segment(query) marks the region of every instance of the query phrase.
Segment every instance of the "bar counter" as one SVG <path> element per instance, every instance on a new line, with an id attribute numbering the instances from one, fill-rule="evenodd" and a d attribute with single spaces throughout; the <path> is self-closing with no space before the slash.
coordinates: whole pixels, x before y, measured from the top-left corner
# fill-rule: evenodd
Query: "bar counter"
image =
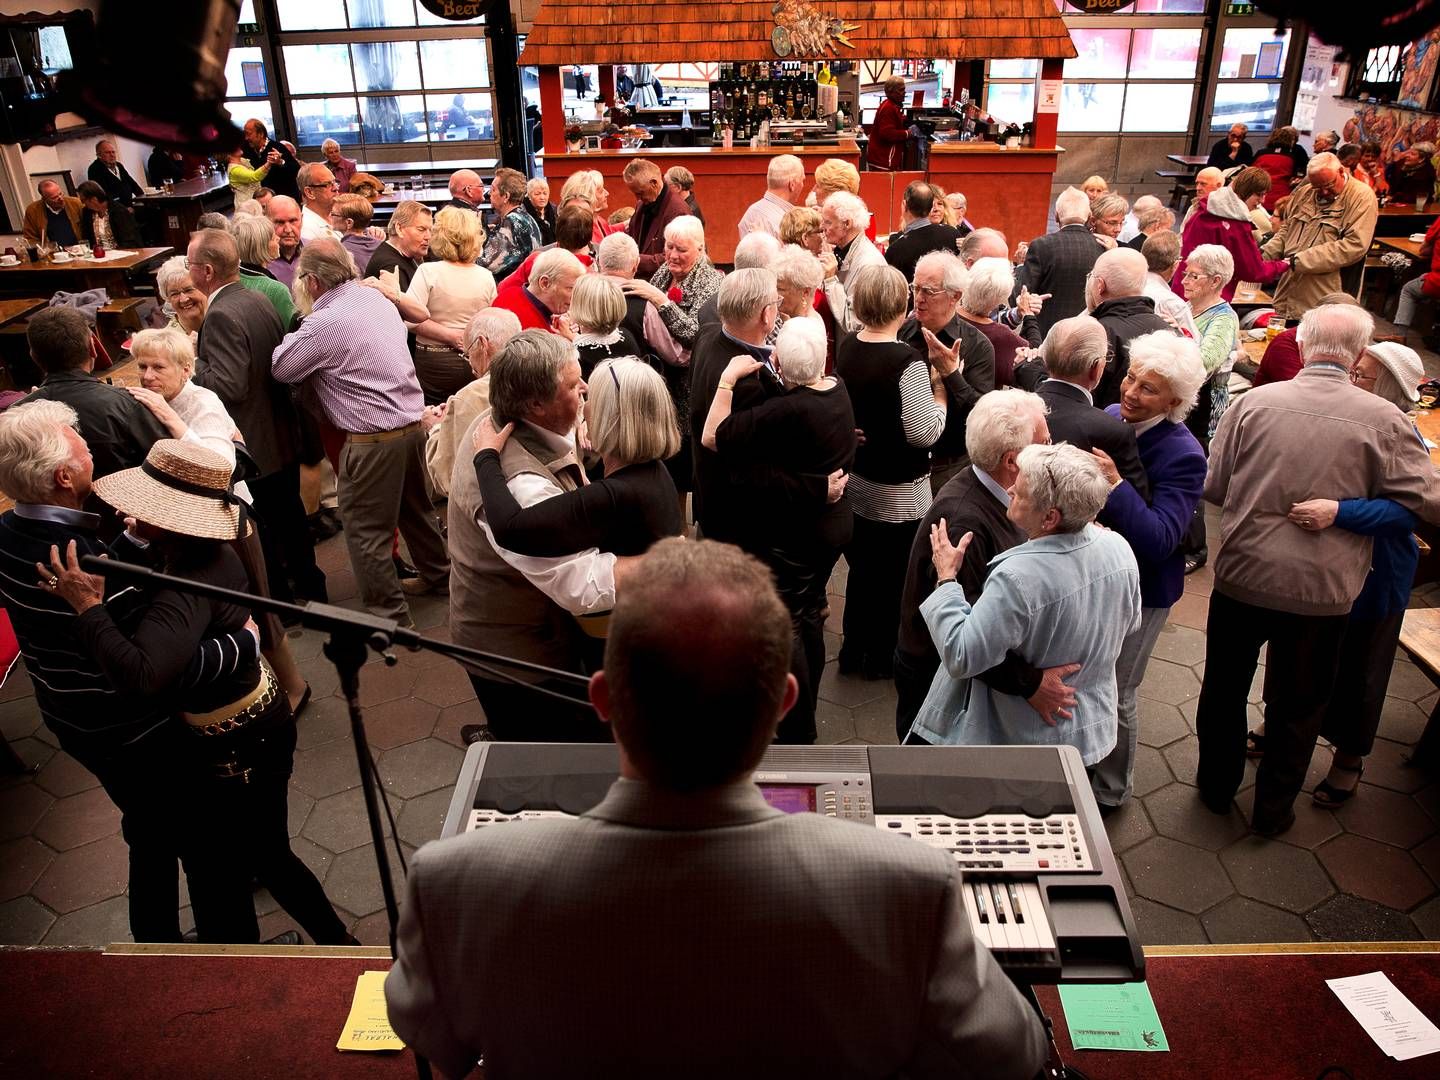
<path id="1" fill-rule="evenodd" d="M 663 170 L 679 164 L 696 176 L 694 195 L 706 220 L 710 259 L 718 263 L 730 263 L 738 236 L 736 228 L 747 207 L 765 194 L 765 171 L 772 157 L 792 153 L 804 162 L 809 176 L 823 159 L 838 158 L 861 168 L 861 148 L 852 138 L 842 138 L 838 144 L 772 145 L 764 148 L 664 147 L 537 155 L 556 199 L 567 177 L 583 169 L 597 169 L 605 177 L 611 211 L 634 202 L 622 179 L 624 167 L 636 157 L 651 160 Z M 900 228 L 900 207 L 905 187 L 915 179 L 931 179 L 949 191 L 961 191 L 968 197 L 971 223 L 1002 229 L 1011 245 L 1044 234 L 1049 211 L 1051 183 L 1061 149 L 1004 148 L 994 143 L 932 144 L 928 172 L 861 171 L 861 195 L 874 216 L 881 236 Z"/>

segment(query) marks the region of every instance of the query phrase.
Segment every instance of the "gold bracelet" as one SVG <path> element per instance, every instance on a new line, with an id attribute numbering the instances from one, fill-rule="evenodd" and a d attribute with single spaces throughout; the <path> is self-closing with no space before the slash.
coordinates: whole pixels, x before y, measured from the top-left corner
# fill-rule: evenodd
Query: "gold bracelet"
<path id="1" fill-rule="evenodd" d="M 722 390 L 733 391 L 734 389 L 734 384 L 721 381 L 718 385 L 718 389 Z"/>

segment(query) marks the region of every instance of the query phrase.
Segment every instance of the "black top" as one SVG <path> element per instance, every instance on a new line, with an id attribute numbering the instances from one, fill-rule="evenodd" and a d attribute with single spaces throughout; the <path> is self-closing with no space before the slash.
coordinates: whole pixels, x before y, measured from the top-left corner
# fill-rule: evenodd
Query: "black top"
<path id="1" fill-rule="evenodd" d="M 81 237 L 76 235 L 69 213 L 63 210 L 57 214 L 52 212 L 44 205 L 42 199 L 42 208 L 45 213 L 45 237 L 50 243 L 63 247 L 67 247 L 81 242 Z"/>
<path id="2" fill-rule="evenodd" d="M 1129 296 L 1103 301 L 1091 313 L 1104 327 L 1108 338 L 1109 350 L 1105 373 L 1094 393 L 1094 404 L 1101 409 L 1119 401 L 1120 386 L 1129 366 L 1129 343 L 1133 338 L 1156 331 L 1174 332 L 1173 328 L 1155 311 L 1153 300 L 1145 296 Z"/>
<path id="3" fill-rule="evenodd" d="M 382 270 L 396 270 L 398 285 L 401 292 L 406 292 L 418 267 L 417 261 L 403 254 L 391 242 L 383 242 L 377 247 L 364 268 L 364 277 L 377 277 Z"/>
<path id="4" fill-rule="evenodd" d="M 1036 391 L 1049 407 L 1047 421 L 1052 443 L 1066 442 L 1088 452 L 1098 447 L 1113 459 L 1122 478 L 1129 480 L 1143 499 L 1149 500 L 1148 480 L 1140 460 L 1133 427 L 1086 401 L 1083 391 L 1069 383 L 1049 379 L 1039 384 Z"/>
<path id="5" fill-rule="evenodd" d="M 854 461 L 857 443 L 854 412 L 844 383 L 837 379 L 830 389 L 816 389 L 800 386 L 729 416 L 716 430 L 717 449 L 722 457 L 749 464 L 768 464 L 800 474 L 828 475 L 838 469 L 849 470 Z M 750 513 L 764 520 L 771 544 L 778 549 L 790 550 L 820 545 L 836 549 L 849 541 L 853 526 L 853 516 L 846 499 L 819 507 L 796 503 L 771 490 L 755 492 Z"/>
<path id="6" fill-rule="evenodd" d="M 869 342 L 852 333 L 839 343 L 836 354 L 836 374 L 845 381 L 854 408 L 856 425 L 864 433 L 865 441 L 856 451 L 854 472 L 875 483 L 895 484 L 912 481 L 929 473 L 930 448 L 911 446 L 905 438 L 901 411 L 900 380 L 907 368 L 916 363 L 924 365 L 923 357 L 904 342 Z"/>
<path id="7" fill-rule="evenodd" d="M 989 571 L 989 561 L 996 555 L 1027 540 L 1025 534 L 1008 519 L 1006 508 L 979 478 L 971 466 L 957 473 L 940 489 L 915 534 L 902 594 L 897 645 L 915 673 L 932 675 L 939 666 L 939 656 L 919 608 L 936 588 L 937 578 L 932 559 L 930 529 L 944 517 L 952 544 L 969 532 L 974 533 L 956 578 L 972 606 L 978 599 Z M 1002 663 L 977 676 L 995 691 L 1027 698 L 1037 691 L 1043 673 L 1031 667 L 1012 649 Z"/>
<path id="8" fill-rule="evenodd" d="M 128 206 L 134 199 L 143 195 L 143 190 L 130 174 L 122 162 L 117 161 L 115 167 L 119 175 L 112 173 L 108 167 L 97 158 L 90 165 L 87 171 L 87 178 L 101 185 L 106 191 L 109 202 Z"/>
<path id="9" fill-rule="evenodd" d="M 108 547 L 96 536 L 97 516 L 54 506 L 20 506 L 0 517 L 0 600 L 7 610 L 35 689 L 36 704 L 46 725 L 58 736 L 64 749 L 89 767 L 121 748 L 159 734 L 168 717 L 163 702 L 147 696 L 129 694 L 106 678 L 77 631 L 77 615 L 60 596 L 39 587 L 35 562 L 49 563 L 51 545 L 63 551 L 73 539 L 79 556 L 107 554 L 130 563 L 145 559 L 126 543 Z M 254 665 L 259 651 L 253 636 L 243 633 L 207 640 L 179 657 L 189 665 L 176 681 L 187 686 L 198 677 L 226 676 L 238 666 Z M 139 593 L 126 588 L 107 600 L 108 615 L 122 628 L 133 627 L 139 618 Z"/>
<path id="10" fill-rule="evenodd" d="M 620 339 L 610 345 L 602 345 L 589 343 L 576 345 L 583 378 L 588 383 L 596 366 L 603 361 L 614 358 L 632 356 L 643 359 L 645 355 L 627 329 L 620 327 Z"/>
<path id="11" fill-rule="evenodd" d="M 553 204 L 547 203 L 543 211 L 537 210 L 527 196 L 523 204 L 525 210 L 536 224 L 539 230 L 542 246 L 547 246 L 555 243 L 555 230 L 557 218 L 557 213 Z"/>
<path id="12" fill-rule="evenodd" d="M 936 336 L 948 347 L 958 340 L 962 343 L 960 356 L 964 369 L 957 375 L 945 377 L 948 394 L 946 422 L 940 437 L 930 449 L 934 458 L 951 459 L 966 456 L 965 433 L 968 413 L 980 396 L 996 388 L 996 367 L 994 346 L 980 329 L 967 321 L 955 316 Z M 919 321 L 911 317 L 899 329 L 897 337 L 924 357 L 927 353 L 927 347 Z"/>
<path id="13" fill-rule="evenodd" d="M 942 223 L 928 222 L 908 229 L 892 240 L 884 254 L 889 265 L 901 271 L 907 281 L 913 281 L 916 264 L 922 256 L 933 251 L 945 251 L 955 255 L 957 250 L 956 243 L 959 233 L 955 228 Z"/>
<path id="14" fill-rule="evenodd" d="M 165 588 L 143 591 L 138 622 L 130 632 L 122 630 L 102 604 L 82 613 L 75 625 L 85 646 L 100 665 L 109 682 L 123 692 L 157 700 L 173 711 L 207 712 L 229 704 L 256 687 L 259 677 L 258 660 L 232 667 L 226 676 L 189 688 L 182 686 L 183 672 L 205 638 L 237 639 L 250 636 L 243 627 L 250 614 L 247 608 Z M 251 585 L 234 547 L 230 543 L 186 538 L 181 559 L 164 567 L 167 573 L 232 589 L 248 589 Z"/>
<path id="15" fill-rule="evenodd" d="M 554 558 L 592 547 L 621 556 L 640 556 L 659 539 L 682 534 L 684 526 L 674 482 L 660 460 L 628 466 L 584 486 L 521 509 L 508 487 L 497 451 L 483 449 L 473 458 L 486 520 L 499 546 L 518 554 Z"/>
<path id="16" fill-rule="evenodd" d="M 111 202 L 108 207 L 108 215 L 114 240 L 113 246 L 123 249 L 139 247 L 141 243 L 139 230 L 132 212 L 122 204 Z M 95 243 L 94 212 L 87 208 L 82 210 L 81 219 L 83 240 L 93 248 Z"/>
<path id="17" fill-rule="evenodd" d="M 278 151 L 282 158 L 281 162 L 270 169 L 264 180 L 264 185 L 275 194 L 288 196 L 295 199 L 303 205 L 303 200 L 298 190 L 298 173 L 300 164 L 288 149 L 271 138 L 259 151 L 255 151 L 247 143 L 244 149 L 244 153 L 252 168 L 257 169 L 263 164 L 272 149 Z"/>
<path id="18" fill-rule="evenodd" d="M 767 525 L 751 512 L 752 503 L 764 492 L 770 497 L 796 501 L 816 511 L 826 504 L 828 486 L 825 474 L 800 474 L 771 463 L 722 460 L 718 452 L 706 449 L 701 441 L 706 419 L 722 375 L 731 358 L 743 354 L 768 358 L 768 352 L 730 338 L 719 325 L 702 328 L 691 351 L 691 381 L 688 422 L 694 459 L 695 488 L 693 498 L 694 516 L 708 538 L 735 543 L 756 554 L 768 547 Z M 768 365 L 738 381 L 732 393 L 732 416 L 785 392 L 777 374 Z"/>
<path id="19" fill-rule="evenodd" d="M 122 388 L 104 383 L 90 372 L 73 370 L 50 373 L 37 389 L 20 403 L 41 399 L 60 401 L 74 408 L 79 417 L 79 429 L 93 455 L 95 478 L 140 465 L 156 441 L 170 436 L 151 412 Z"/>
<path id="20" fill-rule="evenodd" d="M 158 188 L 165 180 L 176 181 L 183 181 L 184 163 L 174 158 L 164 148 L 156 147 L 149 158 L 146 166 L 150 185 Z"/>
<path id="21" fill-rule="evenodd" d="M 1223 170 L 1239 166 L 1248 166 L 1254 161 L 1254 149 L 1248 142 L 1242 140 L 1234 157 L 1231 157 L 1228 135 L 1216 142 L 1210 151 L 1206 167 L 1217 167 Z"/>

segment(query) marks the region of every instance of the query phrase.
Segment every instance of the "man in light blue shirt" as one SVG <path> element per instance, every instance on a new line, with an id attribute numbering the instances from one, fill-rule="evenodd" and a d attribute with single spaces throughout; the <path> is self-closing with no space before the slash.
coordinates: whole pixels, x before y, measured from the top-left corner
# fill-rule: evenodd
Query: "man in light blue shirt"
<path id="1" fill-rule="evenodd" d="M 1114 746 L 1117 733 L 1115 664 L 1126 636 L 1138 623 L 1140 608 L 1138 567 L 1128 544 L 1121 537 L 1091 524 L 1109 496 L 1109 485 L 1093 456 L 1065 443 L 1057 446 L 1032 445 L 1021 451 L 1007 515 L 1030 539 L 992 558 L 981 598 L 971 607 L 955 579 L 971 535 L 952 546 L 943 520 L 931 530 L 932 554 L 940 584 L 920 607 L 942 661 L 912 729 L 917 737 L 935 744 L 970 745 L 1067 744 L 1076 747 L 1087 767 L 1099 762 Z M 1078 662 L 1080 669 L 1073 679 L 1076 698 L 1070 719 L 1044 720 L 1024 698 L 998 692 L 974 677 L 1001 662 L 1012 648 L 1039 669 Z"/>

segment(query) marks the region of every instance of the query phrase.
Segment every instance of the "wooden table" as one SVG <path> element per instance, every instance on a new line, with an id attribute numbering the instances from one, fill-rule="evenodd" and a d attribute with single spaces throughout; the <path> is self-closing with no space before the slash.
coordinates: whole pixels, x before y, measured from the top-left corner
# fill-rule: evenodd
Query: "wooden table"
<path id="1" fill-rule="evenodd" d="M 57 263 L 48 260 L 37 263 L 23 262 L 15 266 L 0 266 L 0 293 L 42 295 L 48 298 L 59 290 L 78 291 L 103 287 L 111 298 L 130 295 L 130 276 L 151 270 L 158 264 L 176 253 L 172 246 L 140 247 L 133 255 L 99 262 L 86 258 Z"/>
<path id="2" fill-rule="evenodd" d="M 1382 207 L 1378 211 L 1374 235 L 1376 239 L 1393 236 L 1404 236 L 1417 231 L 1423 232 L 1428 230 L 1440 213 L 1440 200 L 1432 200 L 1428 202 L 1425 210 L 1421 211 L 1411 204 L 1393 204 Z"/>
<path id="3" fill-rule="evenodd" d="M 1207 154 L 1168 154 L 1167 159 L 1177 164 L 1197 170 L 1207 165 L 1209 159 Z"/>
<path id="4" fill-rule="evenodd" d="M 145 195 L 135 200 L 134 206 L 147 238 L 160 239 L 180 252 L 187 249 L 191 233 L 198 229 L 199 218 L 206 212 L 216 212 L 228 215 L 234 211 L 234 195 L 225 173 L 174 183 L 172 191 Z"/>
<path id="5" fill-rule="evenodd" d="M 49 300 L 44 298 L 27 298 L 23 299 L 8 299 L 0 300 L 0 329 L 47 306 Z"/>
<path id="6" fill-rule="evenodd" d="M 1412 240 L 1407 237 L 1377 237 L 1375 239 L 1377 243 L 1384 247 L 1401 252 L 1412 258 L 1418 258 L 1422 242 Z"/>
<path id="7" fill-rule="evenodd" d="M 1230 302 L 1233 308 L 1250 307 L 1266 307 L 1273 306 L 1274 302 L 1273 297 L 1265 291 L 1252 283 L 1245 283 L 1246 288 L 1238 288 Z"/>

